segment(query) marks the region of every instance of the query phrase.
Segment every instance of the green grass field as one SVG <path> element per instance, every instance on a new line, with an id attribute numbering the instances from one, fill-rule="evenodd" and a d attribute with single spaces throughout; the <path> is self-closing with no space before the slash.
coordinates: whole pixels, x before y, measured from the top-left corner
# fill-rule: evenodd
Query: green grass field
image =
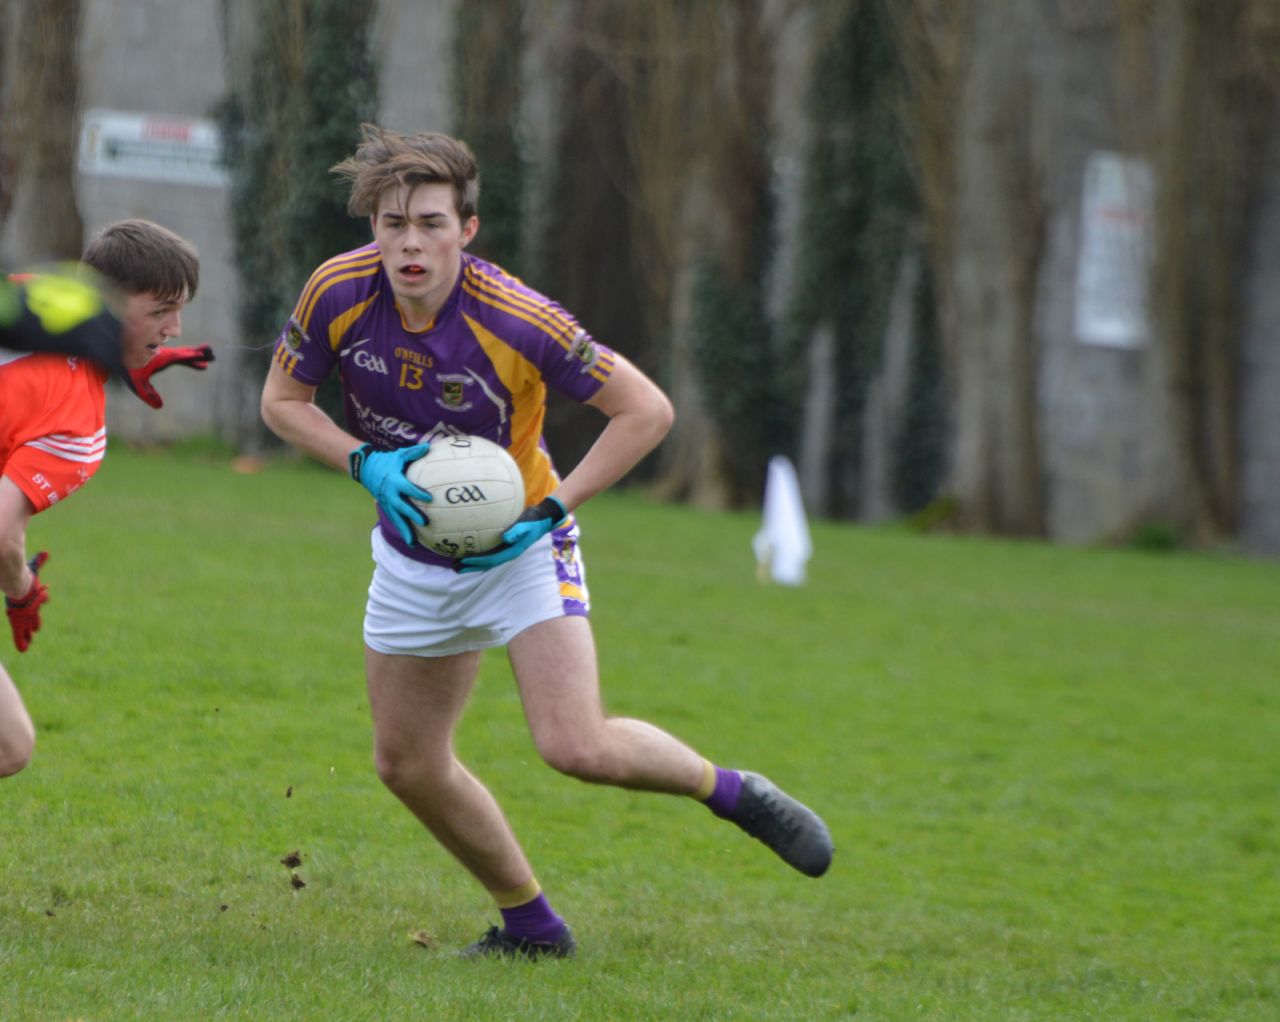
<path id="1" fill-rule="evenodd" d="M 703 514 L 607 494 L 581 513 L 609 709 L 662 724 L 716 761 L 765 772 L 823 813 L 836 836 L 837 860 L 825 879 L 809 881 L 692 801 L 591 788 L 558 776 L 537 762 L 503 656 L 490 654 L 460 739 L 462 754 L 504 803 L 554 904 L 574 925 L 582 950 L 572 963 L 459 962 L 449 954 L 497 918 L 484 895 L 381 786 L 372 768 L 359 639 L 371 511 L 364 492 L 335 474 L 295 463 L 238 476 L 220 459 L 113 451 L 87 491 L 32 522 L 31 549 L 50 549 L 45 626 L 30 654 L 2 653 L 40 729 L 35 761 L 22 775 L 0 782 L 0 1020 L 23 1020 L 831 1020 L 1276 1020 L 1280 996 L 1280 566 L 1232 559 L 970 540 L 816 523 L 810 583 L 798 590 L 757 584 L 749 544 L 758 516 Z M 296 848 L 305 887 L 295 890 L 281 858 Z M 439 948 L 411 944 L 410 932 L 428 931 Z"/>

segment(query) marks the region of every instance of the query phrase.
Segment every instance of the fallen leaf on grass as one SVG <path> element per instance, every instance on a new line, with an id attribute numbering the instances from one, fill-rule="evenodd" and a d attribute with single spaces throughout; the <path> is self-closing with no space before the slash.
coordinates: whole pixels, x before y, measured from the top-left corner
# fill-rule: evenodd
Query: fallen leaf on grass
<path id="1" fill-rule="evenodd" d="M 409 934 L 409 940 L 425 948 L 432 949 L 438 947 L 438 941 L 433 935 L 426 931 L 422 930 Z"/>
<path id="2" fill-rule="evenodd" d="M 248 475 L 257 474 L 265 470 L 267 464 L 263 459 L 250 455 L 243 455 L 232 459 L 229 465 L 234 473 Z"/>

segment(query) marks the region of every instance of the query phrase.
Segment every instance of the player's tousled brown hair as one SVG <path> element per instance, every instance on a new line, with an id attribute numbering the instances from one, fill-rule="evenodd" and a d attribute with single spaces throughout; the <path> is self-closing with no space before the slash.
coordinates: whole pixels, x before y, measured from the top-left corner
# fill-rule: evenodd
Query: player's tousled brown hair
<path id="1" fill-rule="evenodd" d="M 107 225 L 91 240 L 82 257 L 82 262 L 97 272 L 107 282 L 127 295 L 152 294 L 162 302 L 186 302 L 194 296 L 199 282 L 199 261 L 196 249 L 190 242 L 159 224 L 143 219 L 127 219 Z"/>
<path id="2" fill-rule="evenodd" d="M 388 187 L 403 185 L 411 189 L 423 184 L 446 183 L 453 187 L 456 207 L 460 220 L 464 221 L 477 214 L 479 194 L 479 176 L 476 158 L 466 143 L 445 134 L 432 132 L 404 135 L 367 123 L 362 125 L 362 142 L 353 155 L 334 165 L 330 170 L 351 185 L 347 210 L 355 217 L 375 214 L 379 200 Z"/>

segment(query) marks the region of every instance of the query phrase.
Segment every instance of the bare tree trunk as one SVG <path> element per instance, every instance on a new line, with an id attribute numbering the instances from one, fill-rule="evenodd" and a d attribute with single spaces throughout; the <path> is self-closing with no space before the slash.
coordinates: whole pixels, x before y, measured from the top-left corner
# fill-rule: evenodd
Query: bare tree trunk
<path id="1" fill-rule="evenodd" d="M 757 309 L 764 316 L 764 250 L 772 221 L 768 201 L 772 168 L 764 139 L 770 132 L 774 61 L 765 27 L 763 0 L 746 0 L 732 5 L 713 5 L 716 18 L 705 25 L 705 47 L 698 55 L 700 75 L 706 75 L 709 94 L 701 139 L 707 157 L 701 168 L 706 177 L 706 189 L 699 206 L 704 216 L 697 218 L 692 203 L 695 193 L 689 191 L 683 223 L 702 221 L 703 229 L 688 235 L 683 260 L 686 268 L 717 273 L 738 304 L 758 298 Z M 700 503 L 716 506 L 739 506 L 756 502 L 764 492 L 766 458 L 759 456 L 758 425 L 768 410 L 757 405 L 743 415 L 742 400 L 735 395 L 731 402 L 737 411 L 727 413 L 723 399 L 708 439 L 718 456 L 711 467 L 713 492 L 702 492 Z M 701 357 L 700 389 L 707 395 L 730 394 L 747 384 L 740 364 Z M 749 358 L 747 349 L 767 338 L 767 326 L 754 336 L 739 335 L 733 346 L 738 357 Z M 706 368 L 714 360 L 716 371 Z"/>
<path id="2" fill-rule="evenodd" d="M 1160 236 L 1155 273 L 1155 315 L 1166 350 L 1167 426 L 1174 442 L 1176 503 L 1164 513 L 1198 542 L 1211 542 L 1236 531 L 1240 484 L 1237 363 L 1242 270 L 1264 139 L 1279 93 L 1271 63 L 1280 26 L 1273 4 L 1228 0 L 1209 5 L 1188 1 L 1171 10 L 1168 33 L 1176 42 L 1169 56 L 1164 135 L 1155 155 L 1161 184 L 1158 215 Z"/>
<path id="3" fill-rule="evenodd" d="M 714 426 L 702 398 L 702 387 L 690 341 L 693 316 L 693 260 L 704 241 L 706 196 L 706 153 L 700 144 L 707 122 L 712 77 L 707 53 L 697 45 L 714 29 L 714 9 L 705 4 L 684 13 L 665 3 L 623 0 L 619 10 L 624 46 L 611 42 L 628 98 L 625 137 L 627 163 L 632 169 L 633 189 L 629 196 L 633 262 L 647 328 L 667 370 L 663 382 L 677 410 L 676 427 L 661 449 L 657 492 L 662 498 L 686 500 L 698 506 L 722 506 L 727 492 L 719 474 L 719 455 Z"/>
<path id="4" fill-rule="evenodd" d="M 81 0 L 10 0 L 4 79 L 3 135 L 0 146 L 0 214 L 11 200 L 9 234 L 12 249 L 22 260 L 75 259 L 81 254 L 85 231 L 76 205 L 74 185 L 78 123 L 79 74 L 77 54 L 81 22 Z"/>
<path id="5" fill-rule="evenodd" d="M 11 4 L 0 7 L 0 238 L 10 210 L 16 185 L 16 139 L 12 137 L 11 126 L 13 122 L 12 101 L 11 95 L 13 86 L 11 70 L 14 55 L 10 50 L 10 42 L 14 34 L 11 22 L 13 12 Z"/>
<path id="6" fill-rule="evenodd" d="M 1250 213 L 1251 235 L 1242 258 L 1242 304 L 1239 372 L 1240 404 L 1238 426 L 1241 441 L 1238 534 L 1243 544 L 1250 551 L 1280 557 L 1280 403 L 1274 398 L 1280 382 L 1280 295 L 1275 283 L 1280 277 L 1280 104 L 1275 101 L 1280 86 L 1280 68 L 1272 68 L 1270 114 L 1258 124 L 1259 154 L 1257 162 L 1259 193 Z M 1280 10 L 1272 5 L 1270 22 L 1255 34 L 1272 54 L 1280 48 Z"/>
<path id="7" fill-rule="evenodd" d="M 993 0 L 973 0 L 969 58 L 963 67 L 955 114 L 954 189 L 947 218 L 949 288 L 943 330 L 949 333 L 950 370 L 955 404 L 955 449 L 950 484 L 962 526 L 1019 535 L 1041 535 L 1045 527 L 1036 404 L 1036 362 L 1032 324 L 1042 219 L 1037 171 L 1031 150 L 1029 85 L 1022 64 L 1034 12 Z"/>
<path id="8" fill-rule="evenodd" d="M 627 203 L 628 229 L 625 238 L 644 327 L 677 411 L 677 425 L 662 450 L 657 489 L 661 496 L 711 507 L 725 506 L 735 497 L 727 458 L 733 449 L 710 414 L 705 394 L 719 382 L 702 378 L 694 345 L 695 285 L 699 266 L 711 264 L 740 280 L 755 246 L 747 237 L 761 222 L 762 211 L 755 204 L 760 177 L 769 170 L 757 152 L 759 127 L 769 95 L 765 41 L 760 33 L 760 3 L 678 5 L 658 0 L 603 0 L 583 6 L 582 42 L 600 68 L 594 80 L 583 83 L 587 95 L 605 85 L 618 90 L 616 105 L 600 112 L 613 120 L 608 130 L 621 132 L 622 147 L 596 146 L 607 172 Z"/>
<path id="9" fill-rule="evenodd" d="M 920 300 L 922 268 L 919 250 L 908 247 L 900 258 L 894 282 L 885 335 L 881 371 L 870 383 L 864 409 L 864 444 L 863 477 L 860 487 L 863 496 L 862 519 L 873 522 L 891 520 L 899 514 L 895 474 L 895 452 L 900 450 L 904 441 L 906 415 L 911 383 L 911 368 L 915 355 L 918 321 L 916 305 Z"/>

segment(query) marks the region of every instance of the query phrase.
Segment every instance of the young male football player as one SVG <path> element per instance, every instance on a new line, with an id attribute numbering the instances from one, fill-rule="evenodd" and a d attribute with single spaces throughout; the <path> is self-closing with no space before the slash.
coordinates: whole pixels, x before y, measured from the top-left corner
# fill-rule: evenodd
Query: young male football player
<path id="1" fill-rule="evenodd" d="M 0 340 L 24 349 L 0 348 L 0 581 L 13 640 L 18 652 L 26 652 L 41 626 L 41 609 L 48 599 L 48 587 L 39 574 L 49 554 L 26 555 L 26 531 L 31 518 L 78 491 L 96 471 L 106 450 L 105 386 L 110 366 L 149 404 L 158 407 L 161 400 L 149 381 L 154 372 L 177 363 L 203 369 L 213 357 L 208 347 L 182 349 L 163 347 L 181 332 L 181 311 L 198 286 L 198 257 L 189 242 L 159 225 L 139 219 L 108 225 L 88 246 L 82 260 L 112 290 L 114 307 L 108 310 L 98 289 L 88 282 L 53 273 L 6 281 L 0 296 Z M 28 764 L 34 745 L 34 727 L 9 674 L 0 665 L 0 776 L 11 776 Z"/>
<path id="2" fill-rule="evenodd" d="M 506 646 L 535 746 L 552 768 L 585 781 L 697 798 L 765 843 L 793 867 L 813 877 L 826 872 L 833 852 L 828 829 L 814 813 L 758 775 L 716 767 L 666 732 L 639 720 L 608 717 L 602 707 L 575 508 L 621 478 L 663 439 L 672 421 L 672 407 L 660 389 L 624 357 L 595 341 L 562 307 L 464 249 L 477 233 L 478 171 L 467 145 L 442 134 L 400 135 L 368 125 L 358 151 L 333 169 L 351 185 L 349 211 L 370 218 L 373 243 L 330 259 L 311 275 L 278 342 L 261 400 L 264 420 L 282 438 L 324 463 L 348 472 L 376 497 L 379 520 L 372 534 L 374 569 L 362 628 L 379 777 L 488 892 L 503 918 L 464 954 L 568 957 L 576 940 L 540 889 L 529 863 L 491 793 L 456 757 L 452 739 L 486 647 Z M 405 478 L 404 467 L 425 452 L 433 439 L 454 434 L 479 435 L 505 446 L 523 471 L 528 508 L 497 551 L 455 563 L 416 544 L 412 524 L 424 520 L 410 500 L 428 497 Z M 541 435 L 548 388 L 600 410 L 606 424 L 582 461 L 561 479 Z M 336 369 L 343 385 L 345 429 L 313 403 L 317 386 Z"/>

